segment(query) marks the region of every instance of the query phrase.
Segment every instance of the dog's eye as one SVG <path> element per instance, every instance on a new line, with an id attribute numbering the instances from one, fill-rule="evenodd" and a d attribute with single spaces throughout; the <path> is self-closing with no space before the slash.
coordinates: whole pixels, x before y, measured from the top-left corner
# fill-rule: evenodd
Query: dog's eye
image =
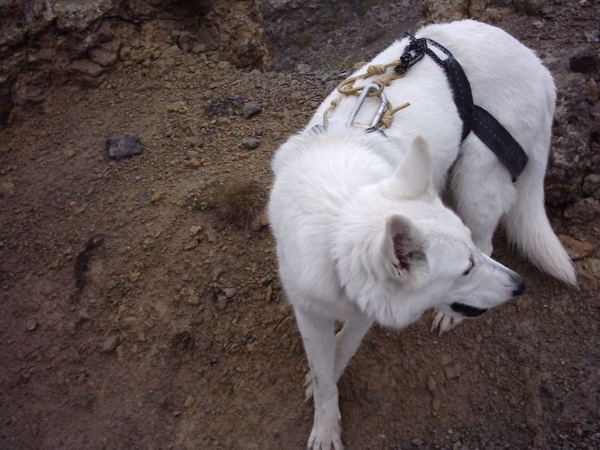
<path id="1" fill-rule="evenodd" d="M 469 262 L 469 266 L 468 269 L 462 274 L 465 276 L 469 274 L 473 268 L 474 266 L 474 260 L 472 259 L 471 258 Z"/>

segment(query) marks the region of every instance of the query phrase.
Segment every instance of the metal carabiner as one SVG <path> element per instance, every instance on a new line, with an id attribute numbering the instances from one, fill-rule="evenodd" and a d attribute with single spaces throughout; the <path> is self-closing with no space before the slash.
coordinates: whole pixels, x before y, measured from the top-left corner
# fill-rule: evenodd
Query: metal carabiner
<path id="1" fill-rule="evenodd" d="M 378 96 L 380 99 L 380 105 L 371 123 L 369 128 L 373 129 L 377 127 L 387 107 L 387 98 L 383 92 L 383 88 L 378 84 L 372 83 L 363 87 L 362 91 L 355 104 L 347 120 L 346 125 L 350 127 L 354 125 L 354 121 L 364 102 L 369 93 L 374 90 L 378 92 Z"/>

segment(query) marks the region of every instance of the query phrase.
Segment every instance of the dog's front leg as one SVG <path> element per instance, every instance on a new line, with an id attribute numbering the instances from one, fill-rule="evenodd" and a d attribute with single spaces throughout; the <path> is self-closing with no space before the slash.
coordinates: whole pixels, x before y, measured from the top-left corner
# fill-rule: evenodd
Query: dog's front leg
<path id="1" fill-rule="evenodd" d="M 311 450 L 343 450 L 341 438 L 341 419 L 338 402 L 338 393 L 335 375 L 335 321 L 306 314 L 296 309 L 296 317 L 299 329 L 301 333 L 312 376 L 314 395 L 314 421 L 307 447 Z"/>
<path id="2" fill-rule="evenodd" d="M 350 318 L 344 323 L 343 327 L 337 334 L 335 338 L 335 364 L 334 369 L 336 384 L 344 372 L 348 363 L 358 349 L 363 338 L 370 328 L 374 320 L 361 312 L 357 312 L 354 316 Z M 306 376 L 305 385 L 305 397 L 306 401 L 313 397 L 313 390 L 312 375 L 309 371 Z"/>
<path id="3" fill-rule="evenodd" d="M 464 318 L 457 318 L 447 315 L 440 311 L 436 311 L 435 314 L 430 331 L 430 332 L 438 331 L 438 336 L 440 336 L 444 333 L 452 330 L 464 320 Z"/>

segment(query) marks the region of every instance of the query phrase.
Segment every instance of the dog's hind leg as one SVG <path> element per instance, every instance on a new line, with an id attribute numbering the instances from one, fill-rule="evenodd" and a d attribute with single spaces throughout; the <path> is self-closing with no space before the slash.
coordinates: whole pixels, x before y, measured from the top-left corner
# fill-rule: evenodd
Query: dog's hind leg
<path id="1" fill-rule="evenodd" d="M 473 241 L 478 248 L 488 256 L 492 255 L 493 249 L 492 238 L 500 220 L 515 202 L 516 190 L 512 183 L 510 174 L 498 159 L 475 135 L 471 133 L 461 147 L 461 155 L 453 167 L 451 183 L 451 190 L 456 212 L 471 231 Z"/>
<path id="2" fill-rule="evenodd" d="M 358 313 L 345 322 L 342 328 L 337 334 L 335 338 L 335 362 L 334 371 L 336 384 L 341 377 L 348 363 L 356 352 L 363 338 L 370 328 L 374 320 L 362 313 Z M 307 402 L 313 395 L 313 391 L 312 372 L 306 374 L 305 385 L 305 397 Z"/>
<path id="3" fill-rule="evenodd" d="M 314 422 L 307 446 L 309 450 L 343 450 L 343 445 L 341 439 L 341 416 L 339 411 L 337 381 L 335 377 L 335 324 L 333 320 L 304 313 L 296 308 L 295 310 L 298 326 L 301 333 L 311 372 L 314 395 Z"/>

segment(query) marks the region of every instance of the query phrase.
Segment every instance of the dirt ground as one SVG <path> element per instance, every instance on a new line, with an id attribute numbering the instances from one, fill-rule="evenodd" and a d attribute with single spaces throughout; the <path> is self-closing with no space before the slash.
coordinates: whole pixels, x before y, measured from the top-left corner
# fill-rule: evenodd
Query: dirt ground
<path id="1" fill-rule="evenodd" d="M 291 45 L 279 72 L 241 72 L 228 64 L 181 52 L 146 64 L 121 65 L 99 88 L 65 86 L 54 88 L 41 108 L 23 112 L 0 136 L 0 449 L 303 449 L 312 424 L 312 404 L 304 402 L 302 385 L 307 367 L 297 327 L 278 280 L 272 239 L 262 210 L 271 180 L 269 159 L 279 144 L 303 126 L 349 62 L 367 59 L 357 47 L 344 47 L 337 30 L 315 36 L 310 46 Z M 524 276 L 528 287 L 524 296 L 441 337 L 429 333 L 430 315 L 402 331 L 372 328 L 339 384 L 345 443 L 348 449 L 600 449 L 600 386 L 599 218 L 576 224 L 552 209 L 552 221 L 557 233 L 577 239 L 579 289 L 568 288 L 545 276 L 512 253 L 497 236 L 495 257 Z M 575 36 L 582 28 L 597 32 L 598 4 L 566 21 L 546 21 L 542 31 L 527 14 L 504 17 L 498 23 L 535 48 L 538 43 L 549 53 L 566 35 Z M 139 136 L 143 153 L 117 162 L 106 157 L 105 140 L 127 134 Z M 237 111 L 247 100 L 259 103 L 263 112 L 247 119 Z M 389 26 L 378 40 L 381 49 L 392 37 Z M 388 20 L 404 21 L 399 8 Z M 296 71 L 293 65 L 303 61 L 310 68 Z M 318 47 L 315 38 L 329 44 Z"/>

